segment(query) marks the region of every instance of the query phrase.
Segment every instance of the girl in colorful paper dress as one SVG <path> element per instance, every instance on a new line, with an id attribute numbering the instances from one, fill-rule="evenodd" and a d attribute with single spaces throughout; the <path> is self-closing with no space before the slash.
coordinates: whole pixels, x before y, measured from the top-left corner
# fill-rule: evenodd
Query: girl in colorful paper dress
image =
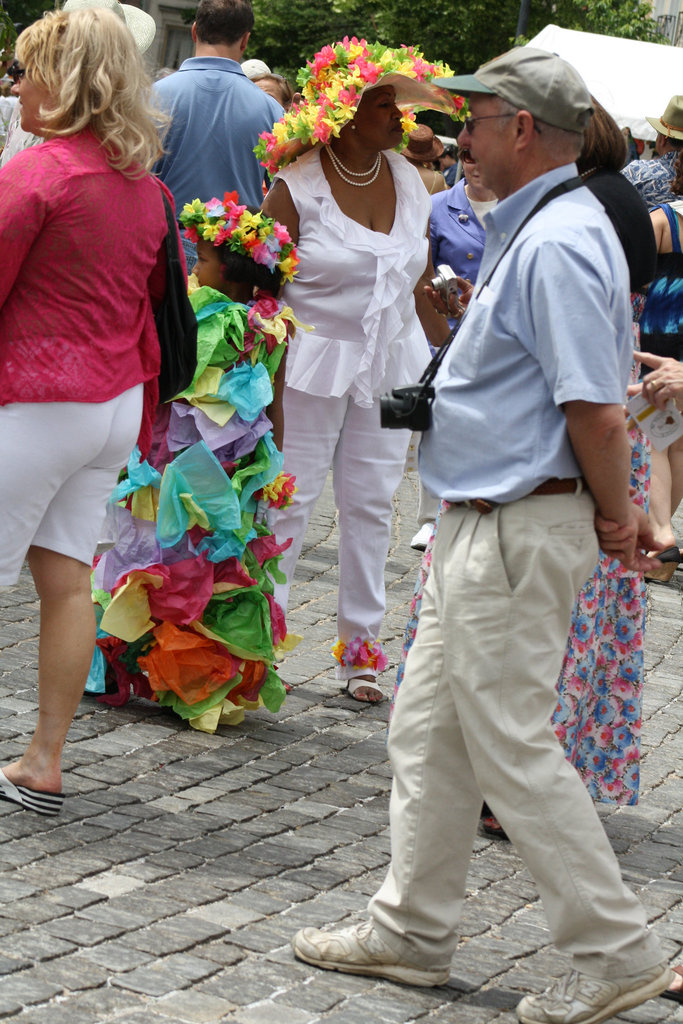
<path id="1" fill-rule="evenodd" d="M 96 561 L 92 582 L 99 622 L 98 645 L 88 687 L 105 703 L 123 705 L 133 692 L 171 708 L 195 728 L 213 733 L 219 723 L 238 724 L 246 710 L 263 706 L 276 712 L 286 692 L 275 670 L 276 653 L 294 642 L 287 636 L 284 615 L 273 596 L 274 581 L 283 581 L 277 564 L 290 541 L 278 542 L 268 525 L 271 509 L 286 506 L 294 490 L 293 478 L 282 473 L 282 456 L 273 436 L 273 421 L 280 422 L 273 387 L 286 350 L 288 323 L 296 323 L 290 310 L 275 299 L 283 280 L 292 280 L 298 259 L 287 230 L 277 222 L 238 204 L 236 192 L 204 204 L 198 200 L 185 206 L 180 219 L 199 252 L 190 298 L 198 320 L 198 362 L 192 384 L 171 402 L 159 407 L 149 459 L 142 461 L 135 451 L 109 505 L 108 523 L 115 545 Z"/>
<path id="2" fill-rule="evenodd" d="M 265 211 L 287 225 L 300 250 L 300 275 L 283 293 L 299 318 L 316 326 L 308 338 L 298 329 L 290 345 L 284 401 L 285 422 L 284 449 L 286 464 L 297 477 L 299 493 L 278 522 L 293 542 L 283 561 L 284 574 L 291 580 L 311 513 L 332 466 L 339 524 L 338 640 L 333 649 L 337 675 L 355 700 L 375 702 L 383 698 L 375 678 L 388 664 L 378 636 L 385 610 L 384 571 L 390 538 L 393 495 L 403 474 L 410 433 L 380 429 L 379 396 L 391 388 L 416 382 L 430 358 L 425 334 L 436 346 L 445 339 L 449 328 L 424 299 L 423 286 L 433 275 L 427 236 L 430 202 L 415 169 L 394 150 L 405 145 L 415 124 L 409 111 L 416 106 L 438 109 L 457 117 L 462 103 L 431 83 L 431 78 L 449 73 L 445 67 L 429 64 L 413 48 L 394 49 L 349 38 L 322 49 L 298 76 L 303 98 L 264 136 L 256 151 L 276 179 L 264 203 Z M 286 606 L 288 589 L 285 584 L 278 593 Z"/>

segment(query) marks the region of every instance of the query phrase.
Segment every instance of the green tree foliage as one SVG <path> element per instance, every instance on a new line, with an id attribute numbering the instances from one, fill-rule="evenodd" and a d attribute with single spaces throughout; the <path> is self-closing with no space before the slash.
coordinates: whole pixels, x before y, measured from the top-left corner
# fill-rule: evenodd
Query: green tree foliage
<path id="1" fill-rule="evenodd" d="M 374 40 L 381 38 L 380 28 L 374 16 L 372 2 L 367 3 L 362 0 L 344 0 L 343 4 L 338 4 L 333 0 L 253 0 L 255 24 L 249 43 L 247 56 L 262 59 L 275 71 L 294 80 L 298 69 L 326 44 L 333 43 L 347 35 Z"/>
<path id="2" fill-rule="evenodd" d="M 290 76 L 323 46 L 347 35 L 379 40 L 389 45 L 413 44 L 423 51 L 427 59 L 445 61 L 458 73 L 469 72 L 485 61 L 509 48 L 514 43 L 520 0 L 499 0 L 494 9 L 488 0 L 370 0 L 364 3 L 359 0 L 253 0 L 256 23 L 247 55 L 262 58 L 274 69 Z M 551 22 L 565 28 L 667 43 L 658 32 L 647 0 L 531 0 L 527 39 Z"/>
<path id="3" fill-rule="evenodd" d="M 4 72 L 5 69 L 12 60 L 16 35 L 16 31 L 12 22 L 9 16 L 4 10 L 0 3 L 0 71 Z"/>
<path id="4" fill-rule="evenodd" d="M 45 11 L 54 9 L 54 0 L 3 0 L 2 6 L 13 22 L 18 25 L 20 29 L 25 27 L 40 18 Z"/>

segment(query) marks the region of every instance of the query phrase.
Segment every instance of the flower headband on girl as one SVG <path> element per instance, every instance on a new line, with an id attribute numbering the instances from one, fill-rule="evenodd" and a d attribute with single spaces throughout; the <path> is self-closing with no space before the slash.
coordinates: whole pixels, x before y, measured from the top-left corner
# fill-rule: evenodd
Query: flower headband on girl
<path id="1" fill-rule="evenodd" d="M 343 41 L 325 47 L 297 74 L 297 82 L 302 88 L 302 99 L 273 126 L 272 132 L 262 132 L 254 152 L 271 174 L 290 162 L 305 150 L 319 143 L 328 144 L 354 116 L 364 90 L 380 85 L 391 85 L 395 90 L 395 102 L 403 111 L 404 146 L 408 140 L 408 134 L 415 126 L 413 110 L 418 109 L 435 109 L 460 120 L 464 99 L 430 83 L 434 78 L 447 77 L 452 73 L 447 65 L 427 63 L 420 52 L 412 47 L 389 48 L 381 44 L 345 37 Z"/>
<path id="2" fill-rule="evenodd" d="M 238 204 L 238 193 L 233 191 L 224 195 L 223 202 L 214 197 L 204 204 L 199 198 L 185 205 L 179 219 L 185 229 L 185 236 L 195 244 L 200 240 L 209 242 L 216 247 L 227 244 L 231 251 L 248 257 L 272 271 L 279 271 L 284 282 L 292 282 L 299 261 L 296 248 L 285 226 L 259 212 L 250 213 L 245 205 Z"/>

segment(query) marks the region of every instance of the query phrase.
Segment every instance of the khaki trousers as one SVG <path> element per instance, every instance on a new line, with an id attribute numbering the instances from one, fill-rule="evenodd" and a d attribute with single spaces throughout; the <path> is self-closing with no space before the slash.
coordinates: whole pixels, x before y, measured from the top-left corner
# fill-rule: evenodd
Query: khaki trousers
<path id="1" fill-rule="evenodd" d="M 596 977 L 615 977 L 644 970 L 664 959 L 657 938 L 647 930 L 644 908 L 622 882 L 619 867 L 592 802 L 575 769 L 566 762 L 550 723 L 574 598 L 596 564 L 597 548 L 590 495 L 533 496 L 499 507 L 485 517 L 465 508 L 453 508 L 441 517 L 415 642 L 409 654 L 390 729 L 389 749 L 394 775 L 391 803 L 392 862 L 383 886 L 370 902 L 370 912 L 380 936 L 407 961 L 430 966 L 448 965 L 457 942 L 456 932 L 465 893 L 466 875 L 483 796 L 503 825 L 538 886 L 555 945 L 573 956 L 573 967 Z"/>

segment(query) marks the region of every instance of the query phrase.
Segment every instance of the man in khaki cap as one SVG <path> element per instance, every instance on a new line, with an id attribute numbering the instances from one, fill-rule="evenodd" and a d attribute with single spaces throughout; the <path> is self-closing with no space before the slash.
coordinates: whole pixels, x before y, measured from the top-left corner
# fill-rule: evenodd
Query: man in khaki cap
<path id="1" fill-rule="evenodd" d="M 671 184 L 675 175 L 674 165 L 683 146 L 683 96 L 677 95 L 671 98 L 661 118 L 648 117 L 647 120 L 657 131 L 655 146 L 657 157 L 650 160 L 633 160 L 621 171 L 637 190 L 650 210 L 658 205 L 675 201 L 681 198 L 671 191 Z"/>
<path id="2" fill-rule="evenodd" d="M 575 769 L 565 759 L 550 722 L 574 599 L 597 561 L 596 510 L 602 548 L 636 570 L 651 560 L 640 553 L 651 535 L 646 515 L 629 498 L 630 454 L 622 408 L 632 357 L 628 270 L 622 247 L 602 206 L 577 176 L 575 163 L 591 113 L 591 97 L 575 69 L 555 55 L 523 46 L 483 66 L 474 75 L 436 81 L 471 100 L 459 142 L 479 164 L 482 181 L 500 200 L 486 216 L 486 242 L 474 295 L 436 378 L 431 427 L 422 437 L 419 472 L 428 491 L 450 502 L 439 523 L 414 646 L 409 654 L 388 737 L 394 777 L 390 809 L 392 860 L 384 883 L 370 902 L 365 923 L 329 932 L 304 927 L 292 940 L 296 957 L 319 967 L 430 987 L 448 982 L 482 797 L 494 811 L 537 884 L 554 942 L 571 960 L 572 970 L 539 995 L 523 997 L 516 1010 L 521 1024 L 596 1024 L 665 990 L 672 976 L 641 904 L 622 881 L 619 866 L 590 797 Z"/>

